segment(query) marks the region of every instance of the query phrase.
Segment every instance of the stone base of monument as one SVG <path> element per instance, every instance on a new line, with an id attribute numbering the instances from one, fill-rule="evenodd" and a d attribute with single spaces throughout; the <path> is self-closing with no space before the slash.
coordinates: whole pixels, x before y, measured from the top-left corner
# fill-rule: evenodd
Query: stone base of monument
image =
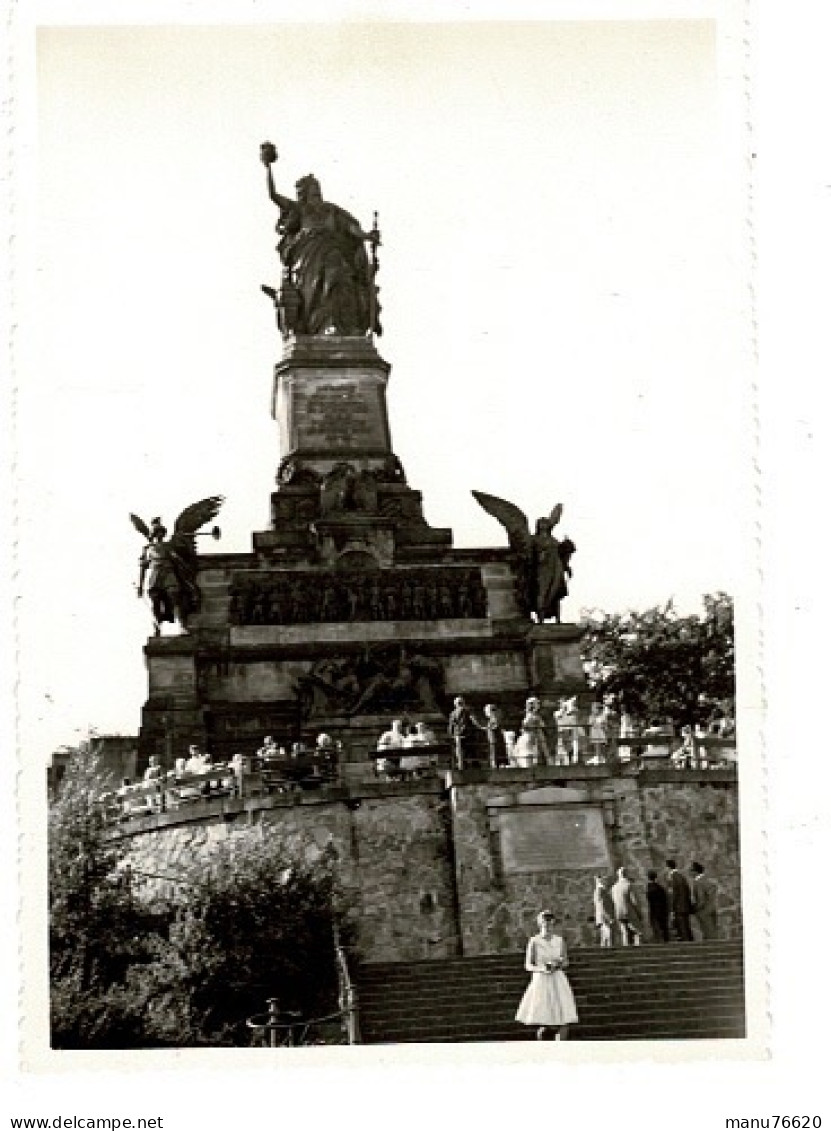
<path id="1" fill-rule="evenodd" d="M 577 625 L 533 624 L 517 603 L 522 570 L 510 548 L 455 549 L 450 530 L 432 527 L 424 516 L 421 493 L 411 487 L 392 447 L 385 400 L 390 366 L 380 357 L 371 338 L 327 335 L 311 338 L 289 336 L 275 370 L 273 407 L 280 434 L 281 460 L 272 497 L 270 529 L 254 533 L 252 552 L 201 555 L 196 582 L 202 603 L 188 623 L 188 636 L 150 639 L 145 650 L 150 686 L 140 734 L 140 762 L 155 753 L 167 768 L 196 741 L 217 759 L 256 752 L 267 734 L 282 745 L 313 744 L 321 731 L 343 744 L 343 779 L 356 782 L 373 771 L 369 753 L 395 717 L 427 722 L 443 739 L 455 696 L 464 696 L 480 717 L 486 702 L 498 706 L 504 729 L 519 732 L 528 695 L 542 698 L 544 716 L 550 721 L 559 696 L 587 696 Z M 469 764 L 488 764 L 484 740 Z"/>
<path id="2" fill-rule="evenodd" d="M 247 574 L 256 576 L 254 595 L 275 581 L 283 585 L 296 571 L 266 567 L 252 554 L 257 569 L 240 570 L 240 555 L 235 555 L 223 571 L 212 564 L 201 612 L 188 636 L 149 639 L 145 649 L 150 684 L 140 735 L 141 765 L 154 753 L 167 769 L 195 742 L 223 761 L 238 751 L 253 755 L 267 734 L 286 747 L 298 741 L 312 746 L 322 732 L 342 744 L 344 780 L 358 781 L 372 773 L 370 753 L 393 719 L 423 723 L 443 741 L 447 739 L 447 718 L 456 696 L 463 696 L 481 722 L 485 703 L 496 704 L 504 730 L 519 733 L 526 699 L 532 693 L 542 700 L 544 716 L 550 724 L 560 696 L 587 696 L 579 652 L 580 631 L 575 625 L 534 625 L 516 618 L 488 617 L 281 624 L 229 624 L 227 611 L 234 600 L 232 590 Z M 396 600 L 412 571 L 391 569 L 384 574 L 384 584 Z M 466 761 L 467 768 L 488 765 L 488 749 L 482 733 Z M 307 587 L 314 576 L 301 571 L 301 584 Z M 445 563 L 435 572 L 445 578 L 449 569 Z"/>

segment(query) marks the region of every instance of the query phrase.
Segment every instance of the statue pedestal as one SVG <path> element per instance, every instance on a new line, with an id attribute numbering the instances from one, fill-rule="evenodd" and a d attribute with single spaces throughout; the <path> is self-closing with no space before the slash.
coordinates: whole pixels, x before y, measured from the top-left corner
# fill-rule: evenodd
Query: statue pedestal
<path id="1" fill-rule="evenodd" d="M 286 343 L 282 360 L 275 367 L 272 413 L 280 427 L 280 450 L 284 458 L 302 458 L 304 466 L 319 460 L 321 465 L 314 470 L 325 473 L 341 458 L 386 458 L 392 454 L 386 403 L 386 388 L 390 367 L 378 354 L 370 338 L 329 337 L 293 338 Z"/>

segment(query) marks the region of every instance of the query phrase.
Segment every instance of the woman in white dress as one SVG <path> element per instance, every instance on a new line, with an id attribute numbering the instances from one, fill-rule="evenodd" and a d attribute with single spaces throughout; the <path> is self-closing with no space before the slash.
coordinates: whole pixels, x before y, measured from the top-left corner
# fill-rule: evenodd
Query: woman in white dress
<path id="1" fill-rule="evenodd" d="M 541 702 L 537 697 L 527 698 L 521 733 L 512 750 L 512 764 L 523 767 L 547 764 L 549 760 L 544 721 L 541 712 Z"/>
<path id="2" fill-rule="evenodd" d="M 531 974 L 531 980 L 517 1009 L 516 1020 L 523 1024 L 537 1027 L 537 1040 L 546 1039 L 548 1029 L 555 1029 L 555 1040 L 565 1040 L 568 1036 L 568 1026 L 578 1021 L 577 1009 L 571 987 L 564 972 L 568 965 L 565 941 L 554 932 L 554 914 L 546 909 L 536 918 L 541 931 L 529 940 L 526 953 L 525 967 Z"/>

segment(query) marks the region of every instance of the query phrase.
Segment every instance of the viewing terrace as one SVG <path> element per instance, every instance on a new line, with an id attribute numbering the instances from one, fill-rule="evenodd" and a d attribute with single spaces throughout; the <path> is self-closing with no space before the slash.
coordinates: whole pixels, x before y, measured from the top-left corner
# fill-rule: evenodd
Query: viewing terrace
<path id="1" fill-rule="evenodd" d="M 232 762 L 213 762 L 199 774 L 170 771 L 153 780 L 124 785 L 100 798 L 106 823 L 116 826 L 163 822 L 196 819 L 209 812 L 238 812 L 244 809 L 308 803 L 325 800 L 349 800 L 393 791 L 438 793 L 462 782 L 539 779 L 540 783 L 611 777 L 648 775 L 650 780 L 735 780 L 737 769 L 736 738 L 689 734 L 680 740 L 644 735 L 614 738 L 603 745 L 578 743 L 566 755 L 560 745 L 549 762 L 533 765 L 509 761 L 493 767 L 481 762 L 458 766 L 450 743 L 399 749 L 369 749 L 364 752 L 365 775 L 356 781 L 353 761 L 348 775 L 344 773 L 343 752 L 309 753 L 264 761 L 256 756 L 236 757 Z"/>

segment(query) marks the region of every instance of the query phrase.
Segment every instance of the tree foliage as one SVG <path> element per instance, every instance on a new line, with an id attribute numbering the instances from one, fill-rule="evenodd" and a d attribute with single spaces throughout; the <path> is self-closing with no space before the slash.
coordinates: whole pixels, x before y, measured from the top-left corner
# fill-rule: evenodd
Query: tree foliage
<path id="1" fill-rule="evenodd" d="M 54 1047 L 112 1047 L 111 1041 L 128 1041 L 135 1033 L 137 1023 L 116 992 L 129 971 L 151 960 L 150 941 L 164 919 L 132 898 L 124 867 L 124 849 L 121 843 L 107 835 L 98 801 L 104 787 L 99 762 L 85 742 L 74 752 L 55 801 L 49 812 L 48 830 L 49 954 L 52 991 L 52 1040 Z"/>
<path id="2" fill-rule="evenodd" d="M 84 747 L 73 757 L 49 815 L 50 964 L 52 1043 L 55 1048 L 113 1048 L 248 1044 L 251 1036 L 245 1017 L 262 1011 L 269 996 L 308 1019 L 333 1010 L 338 997 L 332 929 L 346 908 L 335 887 L 332 853 L 302 838 L 282 835 L 273 826 L 248 828 L 221 839 L 210 854 L 190 863 L 161 888 L 154 879 L 128 867 L 128 843 L 103 824 L 98 798 L 104 789 L 96 761 Z"/>
<path id="3" fill-rule="evenodd" d="M 168 937 L 155 962 L 135 983 L 136 992 L 144 997 L 152 1037 L 181 1044 L 243 1045 L 251 1039 L 245 1018 L 263 1011 L 266 998 L 277 997 L 281 1011 L 292 1011 L 306 1018 L 324 1015 L 336 1009 L 337 989 L 333 931 L 343 905 L 335 890 L 333 855 L 302 838 L 280 836 L 273 827 L 256 827 L 232 834 L 215 846 L 209 857 L 187 867 L 170 905 L 172 916 Z"/>
<path id="4" fill-rule="evenodd" d="M 621 708 L 639 719 L 669 718 L 679 725 L 705 723 L 715 704 L 732 703 L 735 695 L 733 601 L 728 595 L 720 592 L 703 598 L 704 615 L 679 615 L 671 602 L 642 612 L 629 611 L 622 614 L 591 612 L 584 617 L 583 659 L 590 685 L 599 696 L 614 695 Z"/>

